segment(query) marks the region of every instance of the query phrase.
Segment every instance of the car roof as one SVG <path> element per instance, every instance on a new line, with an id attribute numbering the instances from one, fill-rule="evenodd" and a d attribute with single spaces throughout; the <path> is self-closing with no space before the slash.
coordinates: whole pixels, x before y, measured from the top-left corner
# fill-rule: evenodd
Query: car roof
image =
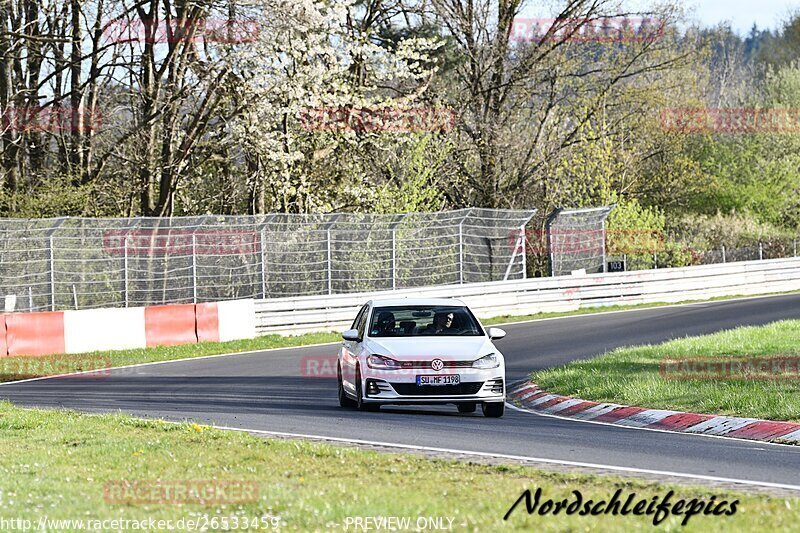
<path id="1" fill-rule="evenodd" d="M 378 299 L 370 300 L 374 307 L 410 306 L 466 306 L 466 304 L 460 300 L 453 298 L 387 298 L 385 299 Z"/>

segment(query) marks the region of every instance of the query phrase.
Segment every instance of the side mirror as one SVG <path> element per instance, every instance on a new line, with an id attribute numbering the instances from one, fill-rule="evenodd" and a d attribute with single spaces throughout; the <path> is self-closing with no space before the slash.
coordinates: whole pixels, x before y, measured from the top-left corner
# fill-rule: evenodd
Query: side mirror
<path id="1" fill-rule="evenodd" d="M 488 336 L 493 340 L 498 340 L 504 338 L 506 335 L 506 331 L 502 329 L 498 328 L 489 328 L 488 331 Z"/>
<path id="2" fill-rule="evenodd" d="M 360 341 L 361 339 L 359 335 L 359 333 L 357 329 L 348 329 L 350 330 L 345 330 L 342 334 L 343 339 L 349 341 Z"/>

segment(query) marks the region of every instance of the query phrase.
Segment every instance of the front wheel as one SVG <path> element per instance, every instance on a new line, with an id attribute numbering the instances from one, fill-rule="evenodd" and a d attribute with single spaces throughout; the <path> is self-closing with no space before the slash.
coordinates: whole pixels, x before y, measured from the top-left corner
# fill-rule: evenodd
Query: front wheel
<path id="1" fill-rule="evenodd" d="M 482 404 L 482 409 L 484 416 L 492 418 L 499 418 L 503 416 L 504 412 L 505 402 L 486 402 Z"/>
<path id="2" fill-rule="evenodd" d="M 356 402 L 347 396 L 343 386 L 343 382 L 341 370 L 340 366 L 337 364 L 338 390 L 338 394 L 339 406 L 347 408 L 352 408 L 356 406 Z"/>

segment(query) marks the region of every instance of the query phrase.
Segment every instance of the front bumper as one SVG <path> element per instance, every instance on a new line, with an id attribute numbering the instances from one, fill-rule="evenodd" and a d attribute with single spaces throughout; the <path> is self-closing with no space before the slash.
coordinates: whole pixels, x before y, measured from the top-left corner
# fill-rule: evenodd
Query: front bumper
<path id="1" fill-rule="evenodd" d="M 504 372 L 499 368 L 489 370 L 459 369 L 461 371 L 434 373 L 422 370 L 411 372 L 393 373 L 384 371 L 371 373 L 363 377 L 364 401 L 368 403 L 407 403 L 426 404 L 472 402 L 501 402 L 505 400 L 505 385 Z M 460 381 L 459 385 L 430 386 L 430 385 L 416 385 L 416 375 L 447 375 L 459 373 Z"/>

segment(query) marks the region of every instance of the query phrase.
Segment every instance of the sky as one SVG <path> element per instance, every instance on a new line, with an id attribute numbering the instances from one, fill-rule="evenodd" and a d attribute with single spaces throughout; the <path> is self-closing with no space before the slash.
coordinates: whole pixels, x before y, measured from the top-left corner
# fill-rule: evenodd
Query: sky
<path id="1" fill-rule="evenodd" d="M 695 20 L 705 25 L 712 26 L 728 21 L 735 32 L 746 36 L 755 22 L 760 29 L 776 29 L 781 26 L 781 22 L 788 19 L 788 15 L 793 11 L 800 13 L 800 0 L 677 0 L 686 10 L 690 20 Z M 552 16 L 552 6 L 560 3 L 554 0 L 528 0 L 522 16 L 535 17 L 543 17 Z M 646 9 L 654 4 L 658 0 L 623 0 L 623 5 L 631 10 Z"/>
<path id="2" fill-rule="evenodd" d="M 721 22 L 729 21 L 733 29 L 742 34 L 747 34 L 755 21 L 761 29 L 767 28 L 772 29 L 779 27 L 780 23 L 792 9 L 800 9 L 800 2 L 796 0 L 789 1 L 785 0 L 688 0 L 685 5 L 689 7 L 694 7 L 695 18 L 708 25 L 715 25 Z"/>

